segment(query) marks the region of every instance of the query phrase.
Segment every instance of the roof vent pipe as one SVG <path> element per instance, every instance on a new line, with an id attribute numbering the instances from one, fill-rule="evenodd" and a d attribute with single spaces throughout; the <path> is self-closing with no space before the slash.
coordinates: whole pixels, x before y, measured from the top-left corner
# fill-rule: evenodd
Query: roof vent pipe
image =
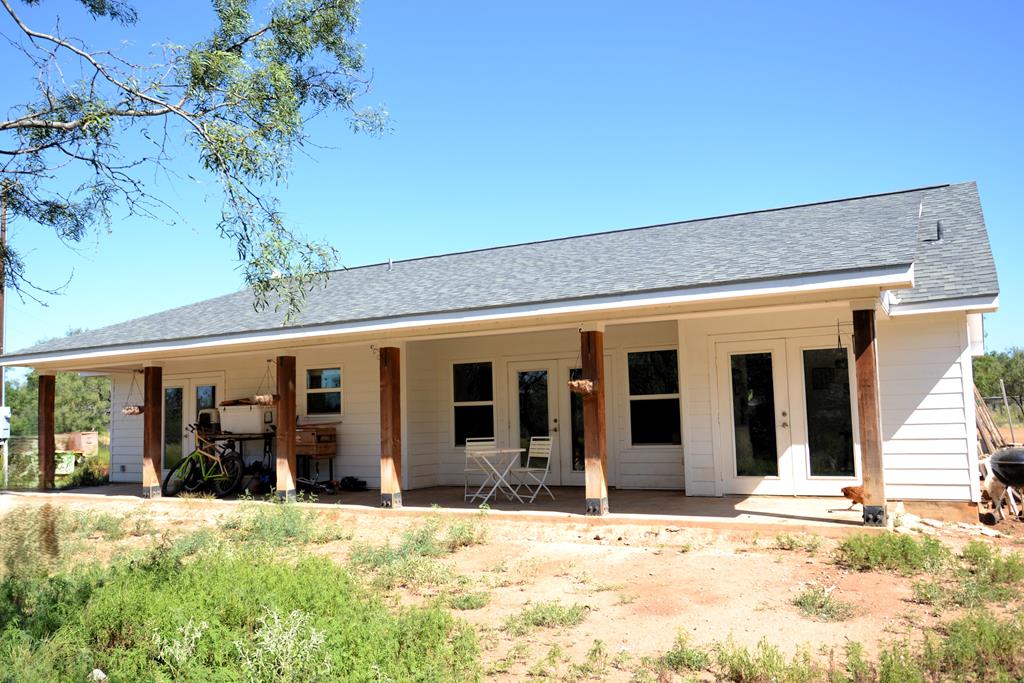
<path id="1" fill-rule="evenodd" d="M 388 267 L 387 269 L 390 273 L 393 269 L 393 261 L 391 257 L 389 257 L 388 262 Z"/>

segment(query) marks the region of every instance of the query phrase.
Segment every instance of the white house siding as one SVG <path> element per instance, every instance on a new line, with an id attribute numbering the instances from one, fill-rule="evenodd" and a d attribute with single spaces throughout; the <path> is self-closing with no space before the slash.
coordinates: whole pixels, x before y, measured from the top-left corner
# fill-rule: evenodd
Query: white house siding
<path id="1" fill-rule="evenodd" d="M 519 334 L 469 337 L 415 343 L 416 353 L 410 352 L 410 386 L 419 386 L 420 392 L 410 396 L 410 487 L 437 485 L 459 485 L 463 483 L 464 451 L 454 446 L 452 407 L 452 363 L 487 360 L 493 364 L 496 438 L 500 446 L 510 447 L 508 364 L 516 361 L 551 360 L 578 362 L 580 337 L 576 330 L 564 329 Z M 629 435 L 628 386 L 625 379 L 627 352 L 638 349 L 676 349 L 676 328 L 673 322 L 608 326 L 605 336 L 605 344 L 609 432 L 607 436 L 610 485 L 622 488 L 683 489 L 683 450 L 681 446 L 632 446 Z"/>
<path id="2" fill-rule="evenodd" d="M 884 445 L 884 460 L 887 497 L 891 499 L 978 500 L 976 435 L 973 395 L 973 378 L 966 315 L 962 314 L 925 314 L 892 318 L 878 321 L 879 367 Z"/>
<path id="3" fill-rule="evenodd" d="M 879 367 L 887 495 L 890 499 L 977 500 L 975 428 L 972 395 L 971 357 L 965 314 L 927 314 L 889 319 L 878 316 Z M 715 383 L 715 342 L 773 338 L 784 339 L 821 335 L 835 338 L 837 320 L 847 321 L 841 328 L 848 336 L 850 329 L 850 311 L 847 303 L 839 302 L 835 305 L 782 313 L 684 318 L 679 321 L 684 396 L 683 411 L 687 495 L 720 495 L 723 491 L 719 471 L 727 458 L 715 450 L 717 391 Z"/>
<path id="4" fill-rule="evenodd" d="M 612 487 L 686 489 L 688 495 L 717 495 L 722 492 L 715 446 L 717 397 L 714 342 L 835 334 L 837 320 L 849 321 L 849 304 L 839 302 L 831 306 L 772 313 L 683 318 L 677 321 L 607 326 L 605 338 L 607 387 L 609 479 Z M 878 322 L 885 465 L 890 499 L 972 500 L 977 498 L 974 422 L 968 326 L 963 314 L 929 314 L 884 320 Z M 579 334 L 573 328 L 526 333 L 408 342 L 403 357 L 405 423 L 403 485 L 408 488 L 462 484 L 463 451 L 453 446 L 451 363 L 479 360 L 493 363 L 496 433 L 500 445 L 510 446 L 508 363 L 524 360 L 557 360 L 579 362 Z M 305 411 L 302 389 L 304 368 L 340 365 L 343 369 L 343 415 L 338 426 L 339 454 L 335 461 L 335 475 L 365 478 L 371 487 L 379 486 L 379 364 L 369 344 L 294 349 L 299 373 L 299 415 Z M 672 447 L 633 447 L 630 441 L 626 355 L 632 349 L 676 348 L 679 353 L 683 445 Z M 271 352 L 166 362 L 165 377 L 223 373 L 224 388 L 219 399 L 246 397 L 258 391 Z M 141 480 L 142 416 L 126 417 L 119 414 L 131 384 L 131 374 L 114 375 L 111 457 L 112 481 Z"/>
<path id="5" fill-rule="evenodd" d="M 142 463 L 143 419 L 141 415 L 128 417 L 124 416 L 121 410 L 128 400 L 132 379 L 131 373 L 112 375 L 112 391 L 111 396 L 112 408 L 110 438 L 110 481 L 115 482 L 141 482 Z M 142 395 L 137 390 L 131 398 L 132 403 L 142 404 Z M 138 376 L 138 390 L 142 389 L 142 377 Z"/>

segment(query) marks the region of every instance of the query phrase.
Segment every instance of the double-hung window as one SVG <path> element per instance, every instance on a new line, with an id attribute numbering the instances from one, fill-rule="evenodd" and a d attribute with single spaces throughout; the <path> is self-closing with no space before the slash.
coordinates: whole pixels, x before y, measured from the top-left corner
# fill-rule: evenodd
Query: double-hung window
<path id="1" fill-rule="evenodd" d="M 310 416 L 325 415 L 342 415 L 342 372 L 340 367 L 326 367 L 324 368 L 310 368 L 306 370 L 305 396 L 306 400 L 306 414 Z"/>
<path id="2" fill-rule="evenodd" d="M 453 363 L 453 402 L 454 440 L 455 446 L 464 446 L 467 438 L 494 438 L 494 409 L 492 364 L 489 362 Z"/>
<path id="3" fill-rule="evenodd" d="M 629 409 L 632 445 L 681 445 L 681 431 L 677 353 L 675 349 L 628 352 Z"/>

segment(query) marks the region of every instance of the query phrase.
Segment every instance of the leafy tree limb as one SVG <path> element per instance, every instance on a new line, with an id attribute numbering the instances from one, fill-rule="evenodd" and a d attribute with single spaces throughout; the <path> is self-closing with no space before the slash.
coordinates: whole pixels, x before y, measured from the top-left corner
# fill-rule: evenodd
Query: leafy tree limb
<path id="1" fill-rule="evenodd" d="M 98 227 L 110 225 L 112 208 L 123 205 L 131 214 L 157 219 L 174 209 L 150 192 L 141 179 L 142 171 L 155 167 L 169 171 L 182 145 L 195 153 L 194 162 L 217 179 L 225 197 L 216 231 L 233 242 L 256 308 L 284 309 L 286 319 L 300 310 L 307 291 L 321 283 L 337 258 L 332 245 L 307 239 L 288 228 L 272 190 L 287 177 L 293 153 L 307 142 L 305 123 L 325 111 L 341 111 L 353 131 L 379 135 L 388 129 L 384 110 L 359 108 L 357 102 L 369 89 L 361 46 L 353 39 L 358 23 L 358 0 L 276 0 L 263 17 L 254 17 L 254 0 L 212 0 L 217 22 L 208 38 L 192 45 L 164 44 L 157 64 L 135 64 L 111 51 L 90 48 L 84 39 L 31 27 L 20 15 L 13 0 L 0 0 L 0 6 L 16 32 L 11 42 L 34 72 L 35 100 L 10 106 L 0 123 L 0 196 L 11 216 L 50 228 L 64 244 L 77 244 Z M 139 20 L 138 11 L 121 0 L 77 0 L 92 16 L 131 26 Z M 22 295 L 50 291 L 29 281 L 19 252 L 10 246 L 2 252 L 7 286 Z M 132 133 L 149 142 L 152 153 L 124 155 L 122 143 Z M 23 0 L 23 5 L 41 5 L 43 0 Z M 81 74 L 74 81 L 64 74 Z"/>

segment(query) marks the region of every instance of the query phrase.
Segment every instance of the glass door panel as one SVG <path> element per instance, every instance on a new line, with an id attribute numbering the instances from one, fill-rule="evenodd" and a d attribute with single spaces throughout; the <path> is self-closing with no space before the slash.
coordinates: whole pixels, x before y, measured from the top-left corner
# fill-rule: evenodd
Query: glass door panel
<path id="1" fill-rule="evenodd" d="M 852 423 L 849 366 L 846 349 L 827 348 L 823 349 L 804 349 L 803 358 L 807 435 L 810 476 L 841 477 L 855 477 L 853 428 Z"/>
<path id="2" fill-rule="evenodd" d="M 517 372 L 518 405 L 519 425 L 519 441 L 518 446 L 525 449 L 529 447 L 531 436 L 550 436 L 548 386 L 548 370 L 527 370 Z M 522 456 L 524 464 L 526 454 Z"/>
<path id="3" fill-rule="evenodd" d="M 725 475 L 723 482 L 723 493 L 788 495 L 793 493 L 794 479 L 790 429 L 786 345 L 784 339 L 716 343 L 719 405 L 718 460 Z"/>
<path id="4" fill-rule="evenodd" d="M 779 476 L 779 469 L 776 431 L 772 353 L 758 353 L 738 354 L 730 356 L 732 385 L 733 421 L 735 452 L 735 469 L 737 476 Z"/>
<path id="5" fill-rule="evenodd" d="M 585 472 L 584 453 L 585 446 L 584 437 L 583 398 L 579 393 L 569 392 L 570 426 L 570 471 L 574 473 L 581 473 Z M 569 381 L 582 379 L 582 368 L 570 368 L 568 375 Z"/>
<path id="6" fill-rule="evenodd" d="M 176 465 L 183 455 L 184 427 L 184 400 L 185 389 L 181 386 L 164 386 L 163 409 L 163 469 L 167 470 Z"/>

